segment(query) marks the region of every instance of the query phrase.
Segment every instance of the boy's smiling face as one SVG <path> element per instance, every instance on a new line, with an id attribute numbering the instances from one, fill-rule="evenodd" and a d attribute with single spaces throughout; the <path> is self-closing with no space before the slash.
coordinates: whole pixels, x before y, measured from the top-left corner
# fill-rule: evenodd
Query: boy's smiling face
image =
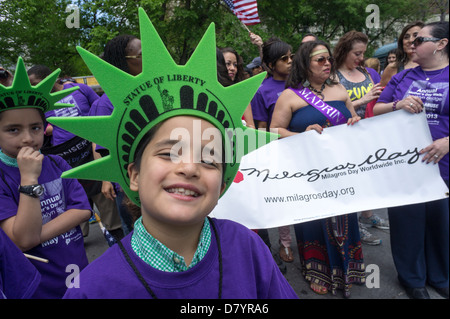
<path id="1" fill-rule="evenodd" d="M 223 169 L 222 156 L 222 143 L 220 131 L 207 121 L 198 118 L 185 116 L 178 116 L 166 120 L 159 128 L 143 152 L 139 172 L 134 163 L 129 165 L 130 185 L 131 190 L 139 192 L 144 225 L 148 222 L 156 221 L 164 224 L 179 225 L 191 225 L 203 222 L 205 217 L 210 213 L 217 203 L 221 193 L 224 189 L 225 185 L 222 180 Z"/>
<path id="2" fill-rule="evenodd" d="M 42 147 L 44 139 L 44 126 L 42 118 L 38 110 L 33 108 L 25 108 L 23 109 L 15 109 L 4 111 L 0 114 L 0 140 L 3 153 L 11 157 L 16 158 L 21 148 L 26 146 L 31 147 L 35 150 L 38 150 Z"/>

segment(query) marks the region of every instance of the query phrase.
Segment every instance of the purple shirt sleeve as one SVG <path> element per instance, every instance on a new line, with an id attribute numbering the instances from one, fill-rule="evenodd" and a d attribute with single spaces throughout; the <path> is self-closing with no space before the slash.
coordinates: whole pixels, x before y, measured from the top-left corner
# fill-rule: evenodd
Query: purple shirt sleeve
<path id="1" fill-rule="evenodd" d="M 40 273 L 37 270 L 18 248 L 0 228 L 0 299 L 4 298 L 11 299 L 26 299 L 31 297 L 40 283 L 41 277 Z"/>
<path id="2" fill-rule="evenodd" d="M 269 115 L 268 110 L 264 107 L 265 103 L 264 99 L 260 91 L 258 91 L 253 98 L 251 102 L 251 106 L 254 120 L 262 121 L 265 122 L 269 122 Z"/>
<path id="3" fill-rule="evenodd" d="M 385 103 L 389 103 L 395 101 L 394 96 L 397 89 L 398 84 L 399 76 L 403 77 L 404 72 L 408 71 L 406 70 L 403 71 L 393 76 L 386 86 L 378 99 L 378 102 Z"/>
<path id="4" fill-rule="evenodd" d="M 366 69 L 369 73 L 374 83 L 375 84 L 376 84 L 380 83 L 381 79 L 381 77 L 378 72 L 374 69 L 372 68 L 366 67 Z"/>

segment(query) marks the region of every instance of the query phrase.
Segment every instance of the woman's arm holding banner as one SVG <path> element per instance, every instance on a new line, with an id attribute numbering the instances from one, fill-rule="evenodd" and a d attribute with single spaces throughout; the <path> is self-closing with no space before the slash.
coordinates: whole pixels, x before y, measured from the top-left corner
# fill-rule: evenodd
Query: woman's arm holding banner
<path id="1" fill-rule="evenodd" d="M 342 88 L 345 94 L 344 96 L 346 97 L 345 103 L 347 108 L 350 112 L 352 116 L 352 117 L 348 119 L 347 124 L 348 125 L 352 125 L 361 120 L 361 119 L 362 118 L 357 115 L 352 102 L 349 95 L 347 93 L 346 89 L 341 85 L 340 85 Z"/>
<path id="2" fill-rule="evenodd" d="M 292 118 L 292 101 L 295 94 L 291 90 L 287 89 L 282 92 L 277 101 L 275 105 L 270 127 L 271 131 L 276 129 L 276 133 L 280 134 L 281 138 L 299 134 L 295 132 L 292 132 L 287 129 Z"/>

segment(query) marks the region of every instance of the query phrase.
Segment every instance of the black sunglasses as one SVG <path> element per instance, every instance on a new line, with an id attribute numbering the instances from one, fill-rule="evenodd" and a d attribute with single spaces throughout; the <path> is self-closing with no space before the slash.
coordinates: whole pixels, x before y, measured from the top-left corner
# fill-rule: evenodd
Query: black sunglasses
<path id="1" fill-rule="evenodd" d="M 284 55 L 278 59 L 284 62 L 288 62 L 289 58 L 292 60 L 293 60 L 295 55 L 293 54 L 289 55 Z"/>
<path id="2" fill-rule="evenodd" d="M 425 42 L 436 42 L 442 39 L 438 38 L 432 37 L 416 37 L 412 43 L 415 47 L 416 47 L 424 43 Z"/>
<path id="3" fill-rule="evenodd" d="M 327 60 L 331 65 L 334 61 L 334 58 L 331 56 L 325 57 L 321 56 L 323 57 L 320 57 L 312 61 L 318 62 L 317 63 L 322 66 L 326 63 Z"/>

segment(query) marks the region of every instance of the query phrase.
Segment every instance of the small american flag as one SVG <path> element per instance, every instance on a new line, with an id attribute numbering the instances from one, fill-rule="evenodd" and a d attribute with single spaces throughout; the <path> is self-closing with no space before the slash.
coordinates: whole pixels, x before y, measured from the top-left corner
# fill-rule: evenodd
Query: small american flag
<path id="1" fill-rule="evenodd" d="M 260 20 L 258 15 L 257 0 L 223 0 L 231 10 L 237 17 L 241 21 L 246 25 L 254 25 L 260 23 Z"/>

